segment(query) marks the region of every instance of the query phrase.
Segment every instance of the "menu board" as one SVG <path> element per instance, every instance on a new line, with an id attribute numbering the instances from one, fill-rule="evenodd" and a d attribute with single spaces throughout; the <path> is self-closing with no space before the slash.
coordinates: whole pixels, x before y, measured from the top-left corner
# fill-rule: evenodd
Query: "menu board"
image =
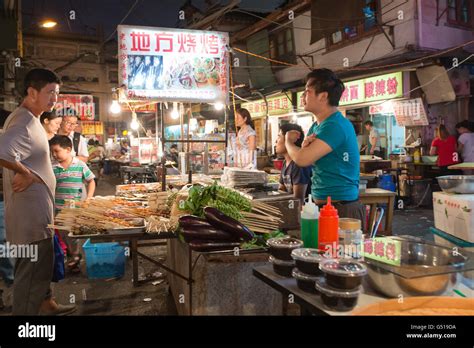
<path id="1" fill-rule="evenodd" d="M 151 100 L 189 102 L 218 102 L 227 103 L 229 87 L 228 34 L 221 32 L 118 25 L 119 73 L 120 84 L 125 85 L 127 89 L 126 93 L 128 100 Z"/>

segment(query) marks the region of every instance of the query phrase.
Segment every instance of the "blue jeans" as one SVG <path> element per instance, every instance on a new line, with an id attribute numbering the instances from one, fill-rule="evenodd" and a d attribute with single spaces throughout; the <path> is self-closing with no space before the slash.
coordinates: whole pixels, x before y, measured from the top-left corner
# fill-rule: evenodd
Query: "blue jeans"
<path id="1" fill-rule="evenodd" d="M 14 277 L 14 269 L 12 260 L 6 257 L 2 257 L 1 255 L 6 255 L 6 248 L 5 244 L 6 238 L 5 232 L 4 211 L 4 203 L 2 200 L 0 203 L 0 275 L 8 286 L 12 284 Z"/>

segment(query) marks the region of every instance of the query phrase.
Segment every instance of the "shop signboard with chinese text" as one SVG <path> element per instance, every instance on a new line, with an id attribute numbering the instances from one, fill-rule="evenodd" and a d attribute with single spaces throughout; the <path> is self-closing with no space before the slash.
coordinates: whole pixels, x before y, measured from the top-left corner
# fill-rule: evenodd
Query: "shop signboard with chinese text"
<path id="1" fill-rule="evenodd" d="M 126 94 L 129 100 L 150 100 L 189 102 L 228 102 L 229 78 L 229 60 L 228 49 L 229 39 L 227 33 L 206 31 L 118 25 L 119 79 L 121 85 L 125 85 L 127 89 Z"/>
<path id="2" fill-rule="evenodd" d="M 349 105 L 389 99 L 398 98 L 403 96 L 403 72 L 397 72 L 359 80 L 344 82 L 345 88 L 339 104 L 343 106 Z"/>
<path id="3" fill-rule="evenodd" d="M 267 98 L 268 108 L 268 116 L 275 116 L 287 114 L 292 112 L 293 108 L 292 101 L 285 95 Z M 252 102 L 246 103 L 241 104 L 241 107 L 247 109 L 250 113 L 253 119 L 254 118 L 266 116 L 266 105 L 263 99 Z"/>
<path id="4" fill-rule="evenodd" d="M 143 103 L 135 103 L 136 105 L 130 102 L 130 106 L 132 106 L 134 111 L 137 113 L 155 113 L 157 108 L 157 104 L 156 102 L 150 103 L 145 103 L 141 102 Z M 130 111 L 130 107 L 126 104 L 122 104 L 122 112 L 126 112 Z"/>
<path id="5" fill-rule="evenodd" d="M 101 135 L 104 133 L 103 122 L 95 121 L 83 121 L 81 124 L 82 128 L 82 132 L 80 132 L 84 135 Z"/>
<path id="6" fill-rule="evenodd" d="M 392 102 L 393 106 L 393 112 L 394 112 L 397 124 L 401 126 L 425 126 L 429 125 L 429 123 L 423 101 L 420 97 L 415 99 L 396 101 Z"/>
<path id="7" fill-rule="evenodd" d="M 58 100 L 55 106 L 55 111 L 58 115 L 63 116 L 67 116 L 66 114 L 69 112 L 76 115 L 80 120 L 87 121 L 95 121 L 95 104 L 93 101 L 93 95 L 69 94 L 61 94 L 58 96 Z"/>

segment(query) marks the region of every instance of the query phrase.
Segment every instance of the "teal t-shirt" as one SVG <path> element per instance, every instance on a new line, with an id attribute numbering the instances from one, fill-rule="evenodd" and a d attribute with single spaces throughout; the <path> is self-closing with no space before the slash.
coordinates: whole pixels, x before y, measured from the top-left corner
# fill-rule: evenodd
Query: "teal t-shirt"
<path id="1" fill-rule="evenodd" d="M 316 134 L 317 138 L 325 142 L 332 148 L 331 152 L 314 163 L 312 167 L 312 195 L 318 199 L 324 200 L 329 196 L 334 200 L 343 200 L 347 201 L 356 200 L 359 194 L 360 157 L 356 135 L 353 125 L 338 111 L 330 116 L 320 124 L 314 123 L 309 130 L 308 135 Z"/>

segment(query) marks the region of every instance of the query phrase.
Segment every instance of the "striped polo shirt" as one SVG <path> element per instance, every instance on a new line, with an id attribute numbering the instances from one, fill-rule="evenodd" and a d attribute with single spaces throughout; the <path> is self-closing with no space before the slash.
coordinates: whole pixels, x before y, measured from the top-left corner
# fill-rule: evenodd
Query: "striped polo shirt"
<path id="1" fill-rule="evenodd" d="M 60 210 L 64 208 L 65 204 L 65 200 L 81 201 L 82 196 L 83 184 L 84 181 L 88 182 L 94 179 L 94 175 L 85 163 L 75 157 L 69 167 L 65 169 L 58 163 L 53 164 L 53 169 L 56 179 L 56 183 L 55 200 L 56 210 Z"/>

